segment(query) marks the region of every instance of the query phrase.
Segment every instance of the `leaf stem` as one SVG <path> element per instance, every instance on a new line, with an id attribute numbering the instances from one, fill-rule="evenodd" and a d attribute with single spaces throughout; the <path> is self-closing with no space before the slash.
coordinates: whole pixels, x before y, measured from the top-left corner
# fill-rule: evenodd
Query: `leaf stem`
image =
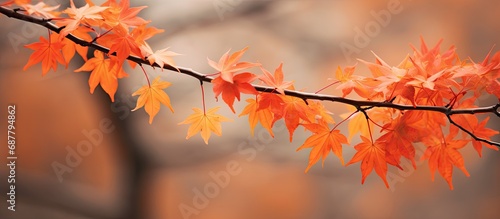
<path id="1" fill-rule="evenodd" d="M 151 84 L 148 76 L 142 64 L 139 63 L 139 65 L 141 68 L 147 80 L 149 87 L 150 88 L 151 88 Z"/>
<path id="2" fill-rule="evenodd" d="M 365 118 L 367 123 L 368 129 L 370 136 L 370 138 L 373 145 L 374 143 L 371 127 L 370 124 L 371 119 L 368 117 L 366 113 L 363 114 L 365 114 Z"/>
<path id="3" fill-rule="evenodd" d="M 358 112 L 360 111 L 358 110 L 356 110 L 343 120 L 334 126 L 331 131 L 335 130 L 338 126 L 347 120 L 351 118 L 349 117 L 351 117 Z"/>
<path id="4" fill-rule="evenodd" d="M 92 43 L 96 42 L 99 38 L 107 34 L 113 30 L 113 28 L 110 29 L 106 31 L 102 34 L 97 34 L 97 36 L 90 42 Z"/>
<path id="5" fill-rule="evenodd" d="M 200 80 L 200 84 L 202 96 L 202 102 L 204 115 L 206 115 L 206 109 L 205 98 L 205 94 L 204 89 L 203 82 L 204 81 Z"/>
<path id="6" fill-rule="evenodd" d="M 204 75 L 210 77 L 219 75 L 221 72 L 217 72 L 217 73 L 208 74 Z"/>
<path id="7" fill-rule="evenodd" d="M 370 137 L 372 144 L 374 143 L 371 127 L 369 121 L 371 120 L 366 111 L 367 110 L 360 107 L 358 107 L 358 111 L 362 112 L 364 115 L 367 123 L 368 129 L 370 136 Z"/>
<path id="8" fill-rule="evenodd" d="M 327 85 L 315 92 L 315 94 L 317 94 L 322 91 L 330 87 L 331 86 L 332 86 L 340 82 L 340 81 L 337 80 L 337 81 L 331 83 Z"/>

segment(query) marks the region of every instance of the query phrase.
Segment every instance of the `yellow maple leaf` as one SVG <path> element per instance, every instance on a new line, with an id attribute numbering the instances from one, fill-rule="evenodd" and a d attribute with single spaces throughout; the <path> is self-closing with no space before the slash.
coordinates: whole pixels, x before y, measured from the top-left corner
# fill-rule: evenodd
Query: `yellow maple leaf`
<path id="1" fill-rule="evenodd" d="M 206 111 L 206 113 L 201 109 L 197 108 L 193 108 L 194 113 L 189 116 L 183 121 L 178 124 L 190 124 L 186 138 L 187 139 L 193 136 L 199 132 L 201 132 L 201 135 L 205 143 L 208 144 L 208 141 L 212 132 L 221 137 L 222 133 L 221 126 L 220 122 L 233 121 L 223 116 L 218 114 L 214 114 L 220 109 L 220 107 L 216 107 Z"/>
<path id="2" fill-rule="evenodd" d="M 151 124 L 155 115 L 159 112 L 160 108 L 160 103 L 168 107 L 173 113 L 174 111 L 170 103 L 170 98 L 163 90 L 171 85 L 171 83 L 165 81 L 161 81 L 159 76 L 153 80 L 151 86 L 147 85 L 144 86 L 132 94 L 132 96 L 140 95 L 137 101 L 137 106 L 131 111 L 134 111 L 144 106 L 145 111 L 150 115 L 149 123 Z"/>

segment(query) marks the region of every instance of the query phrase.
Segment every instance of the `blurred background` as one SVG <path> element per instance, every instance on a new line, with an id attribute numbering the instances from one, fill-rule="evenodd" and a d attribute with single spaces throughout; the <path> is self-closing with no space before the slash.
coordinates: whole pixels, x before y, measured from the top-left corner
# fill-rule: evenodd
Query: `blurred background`
<path id="1" fill-rule="evenodd" d="M 91 96 L 87 81 L 90 73 L 72 73 L 84 62 L 77 56 L 66 70 L 62 65 L 42 78 L 39 64 L 25 71 L 21 71 L 32 51 L 21 46 L 33 42 L 48 33 L 43 28 L 1 15 L 0 98 L 2 143 L 6 138 L 6 109 L 8 104 L 16 104 L 17 167 L 16 172 L 16 212 L 7 211 L 7 170 L 5 157 L 0 163 L 0 218 L 75 219 L 94 218 L 98 219 L 133 218 L 155 219 L 172 218 L 227 219 L 426 218 L 499 218 L 500 186 L 500 158 L 499 153 L 485 148 L 481 159 L 470 146 L 462 150 L 470 179 L 455 168 L 453 180 L 455 190 L 451 191 L 439 174 L 433 183 L 426 162 L 418 161 L 416 170 L 404 163 L 405 171 L 389 168 L 388 178 L 391 188 L 387 189 L 380 178 L 373 172 L 362 186 L 359 163 L 344 168 L 333 155 L 328 156 L 323 169 L 319 163 L 304 175 L 310 150 L 294 152 L 309 136 L 299 127 L 292 143 L 288 142 L 288 134 L 282 122 L 276 124 L 274 140 L 259 124 L 251 137 L 246 117 L 237 117 L 246 104 L 236 103 L 237 114 L 232 114 L 224 102 L 215 102 L 210 85 L 206 84 L 207 107 L 222 106 L 220 113 L 235 121 L 223 124 L 223 137 L 212 136 L 207 146 L 198 134 L 185 141 L 188 125 L 178 126 L 191 112 L 192 107 L 202 107 L 198 81 L 187 76 L 165 71 L 146 69 L 151 78 L 158 76 L 173 83 L 166 91 L 170 95 L 175 114 L 163 107 L 151 126 L 143 109 L 131 113 L 137 99 L 130 95 L 146 83 L 141 71 L 128 69 L 129 77 L 119 81 L 119 90 L 113 104 L 99 86 Z M 259 61 L 272 72 L 283 61 L 286 80 L 295 80 L 297 89 L 313 91 L 327 84 L 326 79 L 333 76 L 337 66 L 354 65 L 357 58 L 374 61 L 372 50 L 390 65 L 397 65 L 411 50 L 408 43 L 418 46 L 422 35 L 431 47 L 443 37 L 443 50 L 454 44 L 461 58 L 481 61 L 500 38 L 500 1 L 446 0 L 437 1 L 377 0 L 279 0 L 271 1 L 217 0 L 163 0 L 131 1 L 132 6 L 148 5 L 140 15 L 165 32 L 148 41 L 154 49 L 168 48 L 183 55 L 175 58 L 177 64 L 205 73 L 216 73 L 207 64 L 206 57 L 216 60 L 229 49 L 238 50 L 246 46 L 251 47 L 244 57 L 244 61 Z M 338 122 L 347 109 L 344 105 L 326 103 Z M 348 146 L 344 148 L 344 159 L 349 160 L 356 151 Z M 499 118 L 491 118 L 490 127 L 500 131 Z M 495 104 L 495 99 L 482 98 L 479 105 Z M 367 68 L 358 64 L 357 74 L 368 74 Z M 417 145 L 417 160 L 425 149 Z M 334 88 L 324 92 L 334 95 L 340 94 Z M 7 151 L 4 143 L 0 150 L 3 158 Z M 360 141 L 358 137 L 353 137 L 351 146 Z M 68 2 L 61 0 L 62 8 L 68 7 Z M 85 1 L 75 1 L 81 7 Z"/>

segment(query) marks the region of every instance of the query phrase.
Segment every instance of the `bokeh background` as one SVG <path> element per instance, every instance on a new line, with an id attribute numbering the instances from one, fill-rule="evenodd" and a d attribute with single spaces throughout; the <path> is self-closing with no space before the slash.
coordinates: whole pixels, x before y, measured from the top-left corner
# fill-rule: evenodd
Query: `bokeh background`
<path id="1" fill-rule="evenodd" d="M 224 103 L 215 101 L 211 92 L 206 93 L 208 107 L 223 106 L 220 112 L 235 121 L 223 124 L 223 137 L 212 136 L 209 145 L 205 145 L 199 135 L 185 141 L 187 127 L 176 125 L 189 115 L 192 107 L 201 107 L 200 87 L 193 78 L 166 71 L 146 69 L 152 78 L 159 76 L 173 83 L 167 90 L 175 110 L 174 114 L 163 107 L 151 126 L 143 109 L 131 113 L 136 101 L 130 94 L 146 83 L 141 71 L 128 69 L 129 77 L 121 80 L 114 104 L 100 88 L 91 96 L 87 82 L 90 73 L 73 73 L 83 62 L 77 57 L 66 69 L 62 66 L 42 78 L 40 65 L 21 71 L 31 52 L 21 45 L 36 41 L 40 35 L 46 36 L 46 29 L 9 18 L 2 15 L 0 29 L 0 77 L 1 141 L 5 143 L 7 104 L 15 104 L 17 109 L 16 134 L 17 138 L 17 210 L 14 214 L 6 209 L 7 189 L 6 146 L 1 146 L 0 185 L 0 218 L 74 219 L 93 218 L 130 218 L 161 219 L 165 218 L 236 219 L 417 218 L 499 218 L 500 186 L 500 154 L 486 149 L 481 159 L 471 147 L 462 150 L 470 178 L 455 169 L 453 192 L 438 174 L 432 183 L 426 162 L 418 162 L 416 171 L 406 165 L 405 171 L 389 169 L 390 190 L 373 172 L 362 186 L 359 164 L 344 168 L 333 155 L 327 159 L 323 169 L 318 163 L 305 175 L 309 150 L 294 152 L 309 137 L 299 127 L 292 143 L 288 142 L 288 133 L 281 122 L 276 125 L 273 140 L 262 127 L 257 126 L 255 138 L 250 136 L 247 119 L 231 113 Z M 443 49 L 455 44 L 461 57 L 481 61 L 493 45 L 500 43 L 500 1 L 446 0 L 437 1 L 383 0 L 282 0 L 268 1 L 216 0 L 165 0 L 131 1 L 131 6 L 147 5 L 140 15 L 165 32 L 150 40 L 151 47 L 160 49 L 166 47 L 184 55 L 175 58 L 177 64 L 205 73 L 215 73 L 206 62 L 207 57 L 216 60 L 229 49 L 238 50 L 246 46 L 251 48 L 243 58 L 247 61 L 260 61 L 266 69 L 273 70 L 283 61 L 286 79 L 295 80 L 297 88 L 312 91 L 327 84 L 326 79 L 333 76 L 335 67 L 355 64 L 357 58 L 372 61 L 374 52 L 390 64 L 396 65 L 411 51 L 409 43 L 419 46 L 419 37 L 423 36 L 430 46 L 444 38 Z M 102 133 L 102 140 L 80 159 L 71 158 L 74 165 L 59 180 L 53 166 L 56 162 L 67 166 L 67 155 L 88 139 L 82 132 Z M 357 31 L 377 24 L 367 42 L 361 46 L 355 44 Z M 348 110 L 344 105 L 326 103 L 337 121 Z M 346 55 L 339 46 L 343 43 L 357 47 L 354 53 Z M 350 159 L 355 152 L 354 148 L 344 147 L 344 159 Z M 390 15 L 382 24 L 374 15 L 388 11 Z M 110 121 L 113 131 L 104 133 L 99 125 Z M 491 119 L 491 127 L 500 130 L 499 119 Z M 481 98 L 481 105 L 493 104 L 495 99 Z M 360 64 L 357 71 L 360 75 L 369 72 Z M 240 113 L 245 103 L 237 103 L 235 109 Z M 327 89 L 324 93 L 339 94 L 335 89 Z M 417 145 L 417 157 L 425 148 Z M 61 7 L 68 7 L 68 1 L 60 1 Z M 359 142 L 358 137 L 353 137 L 352 144 Z M 85 1 L 75 1 L 81 7 Z M 390 13 L 391 8 L 397 9 L 397 13 Z M 191 216 L 183 218 L 182 211 Z M 205 90 L 212 90 L 208 83 Z"/>

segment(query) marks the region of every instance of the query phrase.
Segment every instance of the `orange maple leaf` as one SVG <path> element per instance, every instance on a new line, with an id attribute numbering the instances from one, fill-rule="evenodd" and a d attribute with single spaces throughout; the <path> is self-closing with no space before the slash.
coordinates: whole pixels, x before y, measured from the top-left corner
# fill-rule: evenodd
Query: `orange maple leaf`
<path id="1" fill-rule="evenodd" d="M 28 4 L 32 1 L 30 0 L 10 0 L 12 1 L 8 1 L 4 3 L 2 3 L 2 6 L 7 5 L 15 4 L 17 5 L 21 5 Z"/>
<path id="2" fill-rule="evenodd" d="M 499 134 L 499 132 L 485 127 L 490 117 L 488 117 L 480 123 L 472 130 L 469 130 L 477 137 L 482 138 L 488 140 L 493 136 Z M 499 150 L 499 148 L 486 143 L 475 140 L 472 140 L 473 147 L 475 148 L 481 158 L 482 156 L 482 147 L 484 144 L 484 146 L 497 151 Z"/>
<path id="3" fill-rule="evenodd" d="M 276 117 L 274 121 L 282 117 L 284 106 L 284 102 L 282 98 L 278 95 L 274 93 L 266 93 L 262 92 L 257 95 L 258 109 L 259 110 L 266 109 L 270 109 Z"/>
<path id="4" fill-rule="evenodd" d="M 363 136 L 360 136 L 363 142 L 360 143 L 353 147 L 358 151 L 353 157 L 346 165 L 347 166 L 361 161 L 362 184 L 364 184 L 366 177 L 370 174 L 373 169 L 375 169 L 375 171 L 384 182 L 387 188 L 390 188 L 386 178 L 388 168 L 386 158 L 385 143 L 377 140 L 374 143 L 369 139 Z"/>
<path id="5" fill-rule="evenodd" d="M 486 129 L 486 125 L 490 118 L 491 117 L 486 117 L 481 123 L 475 114 L 456 114 L 451 116 L 454 122 L 472 133 L 477 137 L 482 138 L 488 140 L 493 136 L 498 134 L 500 132 L 487 128 Z M 473 147 L 477 151 L 479 156 L 482 157 L 482 146 L 484 146 L 494 150 L 499 150 L 499 148 L 483 142 L 478 141 L 471 139 Z M 474 103 L 477 99 L 477 97 L 472 97 L 463 101 L 454 108 L 459 109 L 473 108 L 477 107 Z M 457 126 L 450 126 L 450 132 L 456 133 L 460 131 Z M 463 131 L 463 138 L 469 135 Z"/>
<path id="6" fill-rule="evenodd" d="M 77 53 L 82 57 L 84 61 L 88 61 L 87 55 L 88 51 L 88 47 L 79 45 L 70 40 L 66 38 L 61 39 L 57 33 L 53 33 L 52 35 L 52 39 L 59 39 L 63 40 L 61 41 L 64 45 L 62 49 L 62 53 L 65 61 L 66 61 L 66 68 L 73 57 L 74 57 L 75 53 Z M 92 37 L 87 33 L 92 31 L 89 27 L 80 26 L 75 30 L 71 33 L 81 39 L 88 41 L 92 41 Z"/>
<path id="7" fill-rule="evenodd" d="M 277 69 L 275 71 L 274 75 L 273 75 L 268 71 L 266 69 L 262 68 L 261 69 L 264 74 L 264 75 L 259 76 L 259 79 L 265 83 L 267 85 L 271 87 L 274 87 L 279 93 L 284 94 L 284 90 L 293 85 L 293 81 L 283 81 L 284 79 L 282 68 L 283 64 L 282 62 Z"/>
<path id="8" fill-rule="evenodd" d="M 27 4 L 31 2 L 31 0 L 13 0 L 12 2 L 18 5 L 20 5 Z"/>
<path id="9" fill-rule="evenodd" d="M 129 0 L 123 0 L 119 3 L 115 0 L 107 0 L 102 6 L 108 7 L 108 9 L 102 13 L 105 20 L 105 24 L 107 24 L 103 26 L 109 29 L 114 28 L 118 25 L 127 30 L 131 27 L 137 27 L 141 25 L 149 23 L 151 21 L 147 21 L 137 16 L 142 9 L 147 8 L 147 6 L 135 7 L 130 8 L 130 4 Z"/>
<path id="10" fill-rule="evenodd" d="M 233 76 L 236 72 L 244 70 L 256 66 L 261 66 L 257 63 L 243 62 L 238 62 L 239 60 L 248 49 L 248 47 L 241 50 L 234 53 L 230 56 L 229 55 L 230 50 L 228 51 L 220 58 L 218 63 L 215 62 L 209 59 L 208 60 L 209 65 L 218 71 L 219 71 L 222 79 L 230 83 L 233 83 Z"/>
<path id="11" fill-rule="evenodd" d="M 242 112 L 239 116 L 248 115 L 248 119 L 250 124 L 251 131 L 251 135 L 254 136 L 254 130 L 258 122 L 260 122 L 263 128 L 264 127 L 269 132 L 272 137 L 274 137 L 273 130 L 272 132 L 273 119 L 273 115 L 272 111 L 268 108 L 262 109 L 259 110 L 259 106 L 258 102 L 254 99 L 247 99 L 248 105 L 244 108 Z"/>
<path id="12" fill-rule="evenodd" d="M 374 88 L 368 91 L 372 93 L 372 94 L 369 96 L 373 97 L 378 94 L 387 100 L 400 95 L 407 97 L 412 100 L 414 93 L 411 93 L 413 88 L 405 86 L 407 80 L 412 78 L 408 75 L 409 69 L 414 66 L 409 60 L 409 56 L 405 57 L 405 59 L 396 67 L 391 67 L 384 61 L 374 53 L 373 54 L 376 58 L 376 63 L 373 63 L 362 60 L 358 60 L 365 64 L 369 69 L 374 77 L 375 78 L 365 78 L 364 84 Z"/>
<path id="13" fill-rule="evenodd" d="M 495 53 L 495 54 L 491 60 L 491 63 L 489 59 L 491 51 L 490 52 L 486 57 L 481 64 L 476 64 L 475 67 L 479 69 L 478 70 L 477 74 L 480 75 L 483 80 L 486 80 L 485 85 L 486 83 L 486 91 L 491 94 L 495 95 L 498 99 L 500 102 L 500 82 L 497 80 L 500 79 L 500 51 Z M 474 84 L 475 87 L 478 84 Z"/>
<path id="14" fill-rule="evenodd" d="M 146 42 L 145 41 L 149 39 L 155 35 L 159 33 L 165 32 L 164 31 L 164 30 L 153 27 L 146 27 L 146 25 L 140 25 L 132 30 L 130 34 L 135 40 L 138 45 L 145 45 Z"/>
<path id="15" fill-rule="evenodd" d="M 57 64 L 58 62 L 66 66 L 66 63 L 62 54 L 61 51 L 64 45 L 63 43 L 59 41 L 51 42 L 43 37 L 40 37 L 40 42 L 33 43 L 25 46 L 27 48 L 34 50 L 29 59 L 27 63 L 22 70 L 26 70 L 33 65 L 39 62 L 43 63 L 42 64 L 42 75 L 45 75 L 51 67 L 55 72 L 57 69 Z"/>
<path id="16" fill-rule="evenodd" d="M 13 4 L 20 5 L 20 6 L 31 3 L 31 0 L 10 0 L 2 3 L 0 3 L 0 6 L 9 6 Z"/>
<path id="17" fill-rule="evenodd" d="M 307 100 L 308 105 L 311 110 L 309 121 L 316 121 L 323 120 L 328 123 L 330 124 L 334 124 L 335 122 L 332 116 L 333 113 L 327 110 L 323 104 L 319 101 L 309 100 Z"/>
<path id="18" fill-rule="evenodd" d="M 269 110 L 273 115 L 273 119 L 271 125 L 272 128 L 274 124 L 277 120 L 283 118 L 285 104 L 283 100 L 280 96 L 282 96 L 275 93 L 268 93 L 262 92 L 258 94 L 256 99 L 258 108 L 257 107 L 257 111 L 264 110 Z"/>
<path id="19" fill-rule="evenodd" d="M 142 56 L 142 53 L 139 46 L 135 40 L 127 31 L 122 28 L 113 29 L 114 34 L 108 34 L 98 38 L 97 42 L 105 46 L 109 46 L 109 55 L 115 54 L 118 59 L 118 63 L 117 64 L 121 65 L 127 58 L 127 57 L 131 55 Z"/>
<path id="20" fill-rule="evenodd" d="M 374 130 L 374 125 L 372 122 L 368 123 L 366 118 L 363 112 L 360 112 L 354 107 L 348 104 L 347 109 L 352 112 L 341 114 L 341 118 L 350 120 L 348 126 L 349 137 L 347 138 L 352 139 L 357 132 L 366 137 L 370 136 L 370 130 Z M 376 108 L 365 111 L 369 118 L 381 124 L 383 124 L 392 121 L 393 114 L 392 116 L 391 110 L 382 108 Z M 370 124 L 370 126 L 367 125 Z"/>
<path id="21" fill-rule="evenodd" d="M 279 114 L 275 114 L 275 121 L 281 118 L 277 116 L 281 116 L 284 118 L 285 124 L 289 132 L 289 139 L 291 143 L 293 139 L 293 134 L 300 122 L 302 120 L 308 123 L 311 123 L 310 116 L 313 112 L 306 103 L 303 99 L 291 96 L 279 95 L 283 101 L 283 112 Z"/>
<path id="22" fill-rule="evenodd" d="M 408 112 L 404 114 L 397 114 L 392 120 L 392 121 L 384 125 L 384 131 L 388 131 L 377 140 L 385 144 L 385 149 L 387 153 L 386 157 L 392 157 L 395 162 L 399 163 L 401 155 L 411 161 L 412 165 L 416 170 L 415 153 L 415 148 L 412 143 L 420 140 L 421 136 L 430 133 L 425 131 L 425 128 L 421 129 L 415 129 L 415 127 L 419 127 L 419 125 L 414 125 L 421 122 L 421 117 L 414 116 L 413 112 Z"/>
<path id="23" fill-rule="evenodd" d="M 354 110 L 354 112 L 350 113 L 342 114 L 342 117 L 346 117 L 344 118 L 347 119 L 347 116 L 353 114 L 351 113 L 355 113 L 349 118 L 348 130 L 349 134 L 349 139 L 352 139 L 356 133 L 357 135 L 358 131 L 362 136 L 369 136 L 369 130 L 373 130 L 373 124 L 367 122 L 365 115 L 361 112 L 356 112 L 355 108 L 351 106 L 348 106 L 349 110 Z"/>
<path id="24" fill-rule="evenodd" d="M 208 141 L 212 132 L 221 137 L 222 133 L 221 122 L 226 122 L 231 120 L 223 116 L 215 113 L 221 108 L 216 106 L 215 108 L 209 109 L 206 113 L 201 109 L 197 108 L 193 108 L 194 113 L 187 118 L 183 121 L 177 124 L 190 124 L 186 138 L 187 139 L 193 136 L 199 132 L 201 132 L 201 136 L 206 144 L 208 144 Z"/>
<path id="25" fill-rule="evenodd" d="M 81 23 L 85 23 L 92 20 L 103 19 L 102 15 L 100 13 L 107 9 L 107 7 L 94 6 L 90 6 L 87 3 L 84 7 L 77 8 L 72 0 L 70 2 L 70 7 L 62 12 L 65 13 L 70 17 L 63 20 L 60 20 L 57 24 L 64 27 L 60 32 L 60 38 L 64 37 L 68 34 L 77 29 Z"/>
<path id="26" fill-rule="evenodd" d="M 427 159 L 431 173 L 432 181 L 434 181 L 434 177 L 436 169 L 438 170 L 441 175 L 448 183 L 451 190 L 453 190 L 452 177 L 453 170 L 453 166 L 457 167 L 464 172 L 464 173 L 468 178 L 470 176 L 464 165 L 464 160 L 462 156 L 458 150 L 464 147 L 469 141 L 465 140 L 453 140 L 456 134 L 457 133 L 450 132 L 450 134 L 445 138 L 441 140 L 436 137 L 432 138 L 426 138 L 423 142 L 428 146 L 422 157 L 422 161 L 423 160 Z"/>
<path id="27" fill-rule="evenodd" d="M 488 117 L 480 123 L 476 115 L 452 115 L 452 119 L 458 124 L 475 135 L 477 137 L 482 138 L 488 140 L 493 136 L 498 134 L 499 132 L 495 130 L 487 128 L 486 127 L 487 122 L 489 121 L 489 117 Z M 478 141 L 471 139 L 473 147 L 478 153 L 479 157 L 482 157 L 482 147 L 483 145 L 488 148 L 498 151 L 499 148 L 483 142 Z M 457 132 L 460 130 L 455 125 L 450 127 L 451 132 Z M 468 136 L 468 133 L 463 132 L 464 136 Z"/>
<path id="28" fill-rule="evenodd" d="M 233 106 L 234 101 L 235 97 L 240 102 L 240 93 L 251 94 L 257 95 L 258 93 L 255 88 L 250 84 L 257 77 L 251 73 L 242 73 L 234 76 L 232 83 L 222 79 L 222 75 L 212 80 L 214 94 L 217 99 L 220 94 L 222 94 L 223 101 L 229 106 L 233 113 L 235 113 Z"/>
<path id="29" fill-rule="evenodd" d="M 343 93 L 343 97 L 347 96 L 349 94 L 354 90 L 359 96 L 367 98 L 370 97 L 370 93 L 373 92 L 362 82 L 366 79 L 364 77 L 356 75 L 353 75 L 355 68 L 355 66 L 350 66 L 345 68 L 343 72 L 339 65 L 336 71 L 335 75 L 337 80 L 341 82 L 341 83 L 337 88 L 337 89 L 341 89 Z"/>
<path id="30" fill-rule="evenodd" d="M 140 95 L 137 101 L 136 107 L 131 111 L 134 111 L 144 106 L 145 111 L 150 115 L 149 121 L 150 125 L 152 123 L 153 119 L 160 110 L 160 104 L 166 105 L 170 109 L 173 114 L 174 110 L 171 105 L 169 96 L 162 90 L 172 85 L 168 82 L 160 80 L 160 77 L 156 77 L 152 82 L 151 86 L 146 85 L 141 88 L 133 93 L 132 96 Z"/>
<path id="31" fill-rule="evenodd" d="M 89 80 L 90 91 L 92 94 L 99 83 L 103 89 L 110 97 L 113 103 L 114 101 L 114 96 L 118 87 L 118 78 L 123 78 L 129 75 L 124 71 L 120 65 L 113 65 L 112 63 L 117 61 L 115 57 L 105 58 L 103 53 L 96 50 L 94 53 L 94 57 L 85 62 L 83 66 L 75 70 L 75 72 L 88 71 L 92 71 Z"/>
<path id="32" fill-rule="evenodd" d="M 298 148 L 297 151 L 307 148 L 312 148 L 309 158 L 309 164 L 305 171 L 306 173 L 321 157 L 322 161 L 322 165 L 324 165 L 324 161 L 330 152 L 331 150 L 340 160 L 342 165 L 344 165 L 344 160 L 342 156 L 342 144 L 348 144 L 347 138 L 337 130 L 330 130 L 327 123 L 321 120 L 319 123 L 302 124 L 305 128 L 313 132 L 312 136 L 306 139 L 303 145 Z"/>
<path id="33" fill-rule="evenodd" d="M 492 80 L 491 80 L 490 84 L 486 87 L 487 92 L 496 96 L 500 102 L 500 82 L 496 79 Z"/>

